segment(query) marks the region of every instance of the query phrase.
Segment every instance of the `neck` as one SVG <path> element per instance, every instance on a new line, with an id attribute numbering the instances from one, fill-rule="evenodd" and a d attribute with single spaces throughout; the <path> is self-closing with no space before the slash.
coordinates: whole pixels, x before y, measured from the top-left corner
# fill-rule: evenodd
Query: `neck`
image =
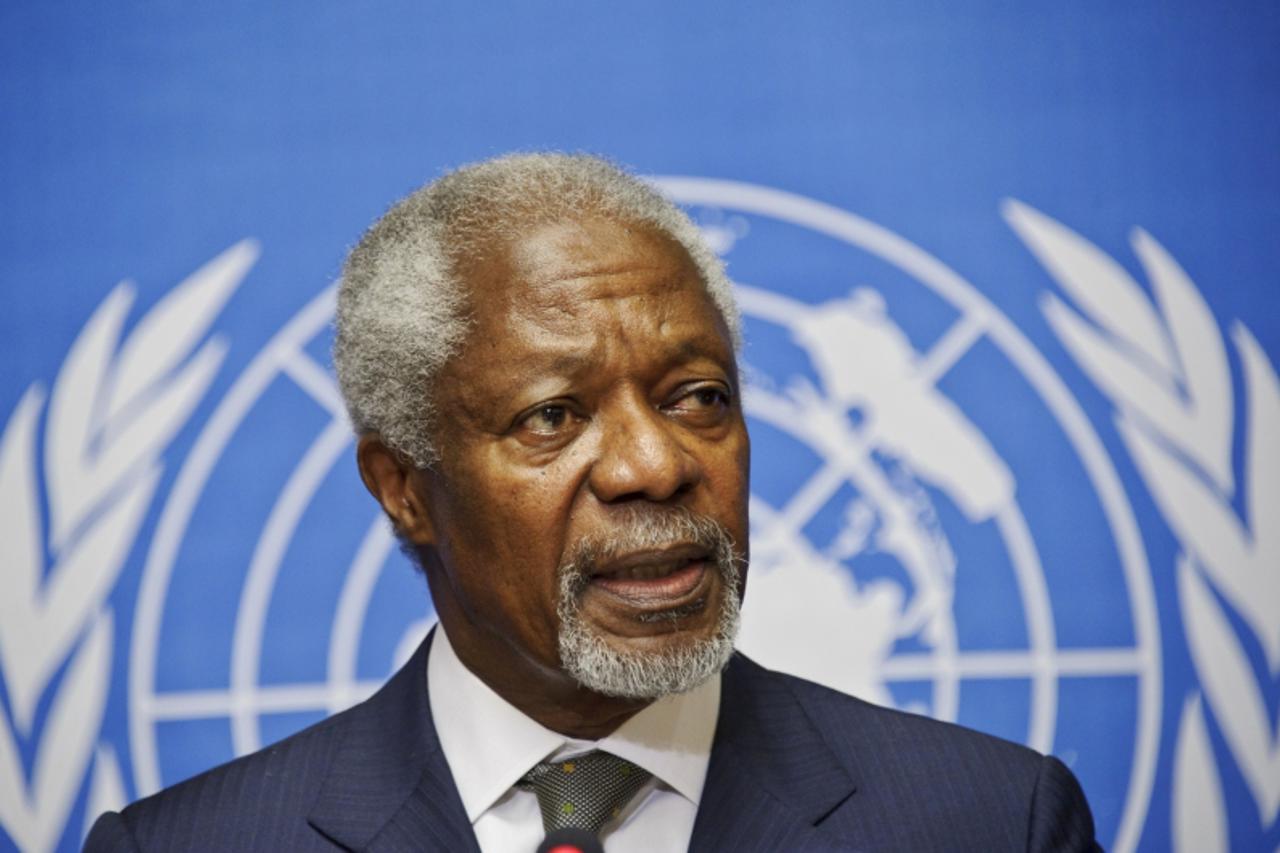
<path id="1" fill-rule="evenodd" d="M 504 700 L 547 729 L 572 738 L 595 741 L 609 735 L 653 700 L 628 699 L 605 695 L 585 688 L 560 667 L 558 661 L 544 661 L 491 630 L 477 629 L 455 603 L 446 586 L 438 582 L 438 574 L 429 572 L 428 579 L 441 627 L 447 632 L 449 643 L 458 659 L 464 666 Z"/>
<path id="2" fill-rule="evenodd" d="M 455 644 L 454 650 L 462 664 L 507 702 L 547 729 L 572 738 L 584 740 L 598 740 L 612 733 L 630 718 L 650 704 L 651 700 L 627 699 L 604 695 L 584 688 L 560 669 L 546 667 L 515 653 L 502 667 L 489 666 L 490 656 L 473 654 L 473 650 L 460 648 Z"/>

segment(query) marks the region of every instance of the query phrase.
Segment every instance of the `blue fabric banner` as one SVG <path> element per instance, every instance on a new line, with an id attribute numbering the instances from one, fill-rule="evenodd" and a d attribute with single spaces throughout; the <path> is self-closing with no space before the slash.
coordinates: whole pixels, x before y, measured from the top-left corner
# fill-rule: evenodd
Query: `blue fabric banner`
<path id="1" fill-rule="evenodd" d="M 10 3 L 0 10 L 0 341 L 0 849 L 77 849 L 94 816 L 295 731 L 369 694 L 407 655 L 435 618 L 426 592 L 360 482 L 329 358 L 334 281 L 346 249 L 389 203 L 450 167 L 515 149 L 601 152 L 643 173 L 687 209 L 728 263 L 746 318 L 747 409 L 752 437 L 752 570 L 740 646 L 762 662 L 883 703 L 958 722 L 1059 755 L 1082 780 L 1107 850 L 1273 850 L 1280 842 L 1280 453 L 1280 314 L 1275 270 L 1280 269 L 1280 12 L 1274 4 L 647 3 Z"/>

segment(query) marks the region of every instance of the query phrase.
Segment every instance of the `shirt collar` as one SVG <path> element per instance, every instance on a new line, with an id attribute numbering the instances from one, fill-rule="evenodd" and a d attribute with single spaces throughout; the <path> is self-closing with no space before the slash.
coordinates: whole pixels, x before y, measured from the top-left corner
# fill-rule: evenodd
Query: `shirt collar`
<path id="1" fill-rule="evenodd" d="M 552 756 L 558 759 L 600 748 L 640 766 L 695 805 L 699 803 L 706 775 L 719 707 L 720 678 L 718 674 L 694 690 L 657 700 L 629 719 L 613 733 L 595 742 L 569 738 L 545 728 L 502 698 L 461 663 L 439 624 L 429 651 L 427 670 L 428 696 L 437 733 L 467 815 L 473 823 L 508 791 L 536 763 Z"/>

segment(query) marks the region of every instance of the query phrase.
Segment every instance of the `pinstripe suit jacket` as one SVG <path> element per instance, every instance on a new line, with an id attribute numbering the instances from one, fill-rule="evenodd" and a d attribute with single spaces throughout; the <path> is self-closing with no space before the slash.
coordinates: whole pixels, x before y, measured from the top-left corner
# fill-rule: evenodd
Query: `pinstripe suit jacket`
<path id="1" fill-rule="evenodd" d="M 737 654 L 725 672 L 717 731 L 690 849 L 696 851 L 1015 851 L 1094 850 L 1092 817 L 1076 780 L 1061 763 L 1020 746 L 944 723 L 881 708 L 761 667 Z M 435 735 L 425 684 L 427 639 L 409 662 L 373 698 L 277 744 L 186 781 L 98 820 L 86 842 L 86 851 L 423 851 L 478 851 L 477 844 Z"/>

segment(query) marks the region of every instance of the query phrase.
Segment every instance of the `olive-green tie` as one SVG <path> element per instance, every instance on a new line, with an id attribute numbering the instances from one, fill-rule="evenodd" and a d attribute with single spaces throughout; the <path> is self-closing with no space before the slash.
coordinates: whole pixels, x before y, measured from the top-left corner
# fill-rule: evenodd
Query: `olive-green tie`
<path id="1" fill-rule="evenodd" d="M 602 826 L 618 815 L 651 776 L 648 772 L 625 760 L 604 751 L 595 750 L 567 760 L 553 763 L 542 762 L 538 764 L 516 783 L 519 788 L 537 794 L 546 833 L 568 827 L 579 828 L 598 835 Z"/>

